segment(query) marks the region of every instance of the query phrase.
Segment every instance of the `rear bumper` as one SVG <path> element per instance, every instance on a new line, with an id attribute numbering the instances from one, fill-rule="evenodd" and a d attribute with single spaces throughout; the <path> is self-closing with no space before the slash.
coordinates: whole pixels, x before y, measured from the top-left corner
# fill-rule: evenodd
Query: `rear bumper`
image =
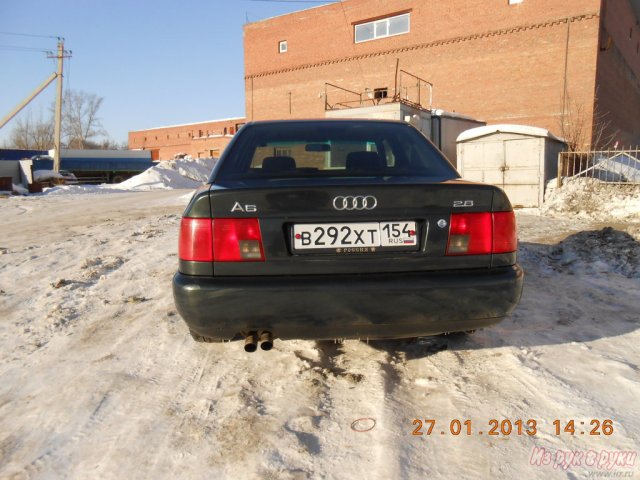
<path id="1" fill-rule="evenodd" d="M 348 338 L 376 339 L 412 337 L 475 329 L 497 323 L 514 309 L 519 301 L 523 286 L 523 270 L 517 265 L 489 270 L 353 275 L 326 275 L 263 277 L 198 277 L 177 273 L 173 279 L 174 300 L 179 313 L 193 331 L 203 336 L 219 340 L 229 340 L 252 331 L 270 331 L 276 338 L 321 339 Z"/>

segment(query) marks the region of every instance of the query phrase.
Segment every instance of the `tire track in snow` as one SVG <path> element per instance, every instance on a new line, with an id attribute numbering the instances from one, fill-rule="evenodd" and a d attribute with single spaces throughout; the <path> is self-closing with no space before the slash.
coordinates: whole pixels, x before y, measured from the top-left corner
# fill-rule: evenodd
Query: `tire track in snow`
<path id="1" fill-rule="evenodd" d="M 68 464 L 70 457 L 77 456 L 83 458 L 83 448 L 76 448 L 86 440 L 90 439 L 91 448 L 103 452 L 109 451 L 120 438 L 120 431 L 109 431 L 111 426 L 107 427 L 107 433 L 99 433 L 100 427 L 108 421 L 123 415 L 122 409 L 126 408 L 127 412 L 149 407 L 138 395 L 131 395 L 131 381 L 138 379 L 143 379 L 143 383 L 158 383 L 157 375 L 152 381 L 144 380 L 146 375 L 155 365 L 160 352 L 151 348 L 144 353 L 157 352 L 155 356 L 151 358 L 143 356 L 148 361 L 139 361 L 133 370 L 113 375 L 110 383 L 103 386 L 104 393 L 85 421 L 80 424 L 76 429 L 69 432 L 24 468 L 28 478 L 54 471 Z M 74 376 L 74 380 L 69 384 L 77 384 L 78 380 L 91 376 L 94 366 L 90 364 Z M 138 400 L 131 403 L 132 397 Z"/>
<path id="2" fill-rule="evenodd" d="M 339 428 L 331 438 L 331 452 L 313 459 L 314 473 L 332 470 L 334 462 L 343 462 L 345 478 L 356 478 L 365 474 L 367 478 L 376 479 L 401 478 L 399 461 L 394 443 L 395 403 L 390 394 L 394 391 L 399 378 L 394 368 L 383 367 L 389 364 L 389 355 L 382 351 L 378 351 L 360 341 L 348 341 L 340 345 L 333 345 L 327 342 L 319 343 L 317 349 L 319 358 L 315 361 L 305 358 L 312 365 L 310 379 L 314 383 L 319 393 L 315 406 L 319 411 L 325 412 L 329 421 L 334 422 Z M 358 418 L 373 418 L 376 423 L 374 428 L 367 432 L 358 433 L 350 427 Z M 362 470 L 361 465 L 368 466 L 367 470 Z"/>
<path id="3" fill-rule="evenodd" d="M 165 349 L 174 341 L 174 337 L 169 337 L 163 344 L 158 344 L 156 338 L 150 337 L 145 348 L 136 348 L 140 337 L 147 336 L 150 325 L 143 322 L 127 322 L 127 331 L 117 331 L 125 324 L 117 322 L 105 322 L 103 318 L 96 318 L 93 322 L 81 326 L 84 334 L 79 337 L 70 337 L 72 350 L 85 349 L 90 356 L 103 349 L 107 349 L 107 357 L 116 353 L 133 361 L 120 360 L 116 365 L 128 367 L 123 370 L 113 372 L 107 368 L 106 374 L 110 377 L 98 389 L 105 392 L 85 422 L 73 429 L 51 447 L 25 467 L 25 472 L 29 478 L 49 471 L 67 463 L 70 456 L 83 457 L 83 442 L 95 446 L 94 451 L 107 453 L 114 448 L 122 435 L 131 426 L 125 421 L 122 429 L 112 429 L 112 425 L 107 426 L 104 433 L 99 432 L 103 424 L 119 419 L 135 418 L 136 412 L 149 411 L 158 395 L 147 395 L 150 390 L 159 390 L 164 394 L 165 402 L 150 410 L 158 413 L 171 402 L 171 389 L 167 388 L 175 379 L 176 372 L 171 368 L 158 368 L 163 360 L 174 357 L 165 354 Z M 92 361 L 65 383 L 76 386 L 83 383 L 86 378 L 90 381 L 96 367 Z M 180 372 L 183 365 L 179 364 L 175 366 Z M 187 360 L 179 356 L 183 363 Z M 132 364 L 135 368 L 127 368 Z"/>

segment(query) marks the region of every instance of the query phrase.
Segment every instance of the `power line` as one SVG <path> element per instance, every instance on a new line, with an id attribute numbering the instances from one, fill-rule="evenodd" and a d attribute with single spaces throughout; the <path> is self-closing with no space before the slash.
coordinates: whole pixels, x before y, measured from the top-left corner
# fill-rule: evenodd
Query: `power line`
<path id="1" fill-rule="evenodd" d="M 29 47 L 14 45 L 0 45 L 0 48 L 7 50 L 27 51 L 40 52 L 45 52 L 51 51 L 51 48 L 45 48 Z"/>
<path id="2" fill-rule="evenodd" d="M 62 37 L 58 36 L 46 35 L 30 34 L 26 33 L 8 32 L 0 32 L 0 35 L 25 36 L 24 37 L 47 38 L 61 39 L 60 38 Z"/>

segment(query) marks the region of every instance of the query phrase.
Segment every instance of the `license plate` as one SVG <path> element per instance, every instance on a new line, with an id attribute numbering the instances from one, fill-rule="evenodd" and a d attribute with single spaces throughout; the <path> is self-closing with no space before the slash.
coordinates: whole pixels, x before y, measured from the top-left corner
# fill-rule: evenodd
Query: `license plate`
<path id="1" fill-rule="evenodd" d="M 293 241 L 294 251 L 323 251 L 339 253 L 374 253 L 381 250 L 418 250 L 418 236 L 415 221 L 397 221 L 393 222 L 332 223 L 314 224 L 294 224 L 293 229 Z"/>

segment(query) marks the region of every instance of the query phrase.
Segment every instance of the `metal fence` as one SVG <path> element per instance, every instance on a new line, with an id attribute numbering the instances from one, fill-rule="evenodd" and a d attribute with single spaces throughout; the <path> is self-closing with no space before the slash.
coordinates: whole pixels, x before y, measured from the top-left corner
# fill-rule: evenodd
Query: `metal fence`
<path id="1" fill-rule="evenodd" d="M 393 88 L 388 87 L 372 89 L 367 89 L 363 92 L 358 92 L 330 83 L 325 83 L 325 111 L 336 110 L 392 103 L 402 103 L 423 110 L 431 109 L 433 101 L 433 84 L 409 72 L 399 69 L 396 73 L 395 83 Z"/>
<path id="2" fill-rule="evenodd" d="M 580 177 L 587 178 L 593 178 L 603 182 L 617 184 L 640 184 L 640 148 L 628 150 L 617 150 L 574 152 L 561 152 L 558 156 L 558 187 L 562 186 L 563 182 L 568 179 Z"/>

